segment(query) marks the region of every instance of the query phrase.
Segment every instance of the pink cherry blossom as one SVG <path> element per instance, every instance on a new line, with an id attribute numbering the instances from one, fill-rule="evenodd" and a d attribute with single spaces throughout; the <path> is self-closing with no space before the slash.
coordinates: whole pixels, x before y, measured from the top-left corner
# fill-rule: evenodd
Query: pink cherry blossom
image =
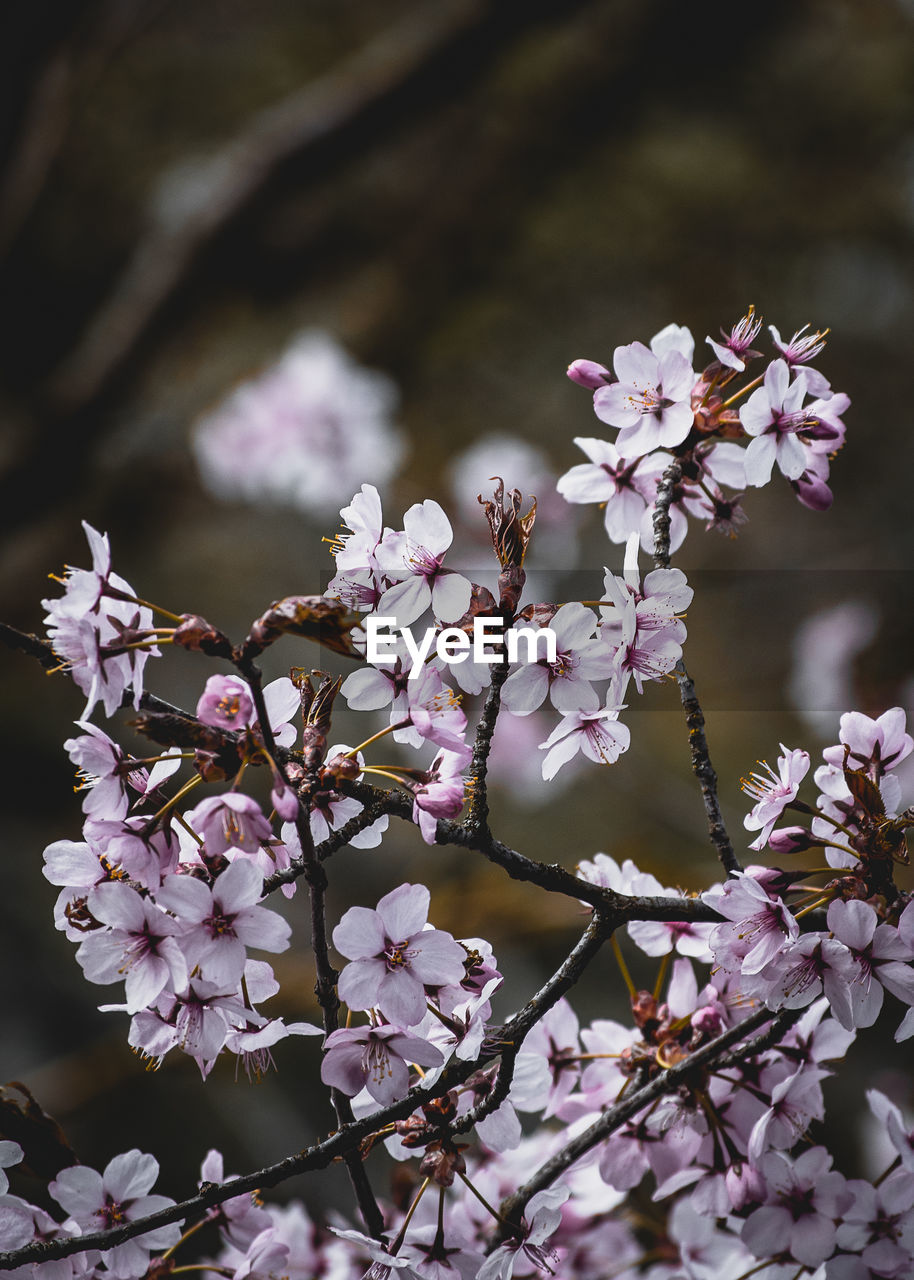
<path id="1" fill-rule="evenodd" d="M 243 971 L 247 946 L 272 952 L 282 952 L 289 946 L 290 926 L 280 915 L 257 904 L 262 894 L 263 876 L 248 859 L 236 859 L 217 878 L 212 888 L 190 875 L 173 875 L 168 877 L 157 894 L 157 902 L 173 913 L 188 926 L 180 940 L 190 965 L 197 965 L 204 980 L 224 986 L 235 986 Z"/>
<path id="2" fill-rule="evenodd" d="M 799 937 L 799 926 L 780 898 L 769 894 L 750 874 L 737 873 L 723 884 L 703 893 L 701 898 L 727 919 L 727 923 L 716 926 L 710 938 L 710 944 L 716 963 L 728 972 L 740 972 L 751 975 L 759 972 L 781 952 L 786 942 Z"/>
<path id="3" fill-rule="evenodd" d="M 842 1175 L 830 1170 L 832 1158 L 823 1147 L 815 1147 L 805 1152 L 792 1163 L 774 1151 L 762 1158 L 760 1169 L 768 1188 L 767 1203 L 749 1215 L 742 1230 L 742 1239 L 758 1258 L 775 1257 L 786 1251 L 796 1261 L 813 1270 L 831 1256 L 835 1249 L 837 1224 L 854 1200 Z"/>
<path id="4" fill-rule="evenodd" d="M 707 336 L 707 341 L 721 365 L 739 372 L 745 369 L 747 360 L 757 356 L 761 353 L 752 350 L 752 345 L 761 329 L 762 321 L 760 317 L 756 319 L 754 308 L 750 306 L 748 313 L 733 325 L 729 333 L 722 329 L 723 344 Z"/>
<path id="5" fill-rule="evenodd" d="M 409 1086 L 409 1062 L 425 1067 L 441 1066 L 444 1060 L 440 1051 L 433 1045 L 392 1025 L 355 1027 L 333 1031 L 327 1039 L 320 1073 L 323 1082 L 353 1098 L 365 1087 L 372 1097 L 383 1106 L 407 1095 Z"/>
<path id="6" fill-rule="evenodd" d="M 740 420 L 747 434 L 753 437 L 745 453 L 746 481 L 751 486 L 759 487 L 768 483 L 774 462 L 788 479 L 796 480 L 806 469 L 809 451 L 796 433 L 807 422 L 807 414 L 801 407 L 807 391 L 806 375 L 801 372 L 790 383 L 790 371 L 785 360 L 775 360 L 768 365 L 763 386 L 755 390 L 740 410 Z"/>
<path id="7" fill-rule="evenodd" d="M 463 772 L 473 754 L 468 747 L 461 751 L 442 750 L 436 756 L 425 781 L 411 788 L 414 796 L 413 819 L 419 826 L 424 840 L 429 844 L 435 843 L 438 818 L 455 818 L 459 816 L 464 804 L 466 781 Z"/>
<path id="8" fill-rule="evenodd" d="M 760 835 L 749 845 L 751 849 L 758 851 L 765 847 L 775 824 L 789 804 L 796 799 L 800 784 L 810 768 L 810 759 L 806 750 L 790 749 L 781 744 L 782 755 L 778 759 L 777 775 L 766 762 L 759 762 L 766 771 L 768 776 L 755 772 L 742 781 L 743 790 L 758 801 L 743 821 L 747 830 L 761 830 Z"/>
<path id="9" fill-rule="evenodd" d="M 127 1013 L 133 1014 L 153 1003 L 165 988 L 177 993 L 186 987 L 188 975 L 187 961 L 176 937 L 185 927 L 148 898 L 144 898 L 122 881 L 99 885 L 90 892 L 87 905 L 93 917 L 108 928 L 88 935 L 77 951 L 77 958 L 88 981 L 104 984 L 125 980 Z"/>
<path id="10" fill-rule="evenodd" d="M 166 1196 L 149 1194 L 160 1170 L 155 1157 L 134 1149 L 113 1158 L 101 1174 L 86 1166 L 80 1165 L 63 1170 L 49 1185 L 49 1192 L 75 1221 L 88 1232 L 140 1218 L 175 1203 Z M 181 1235 L 180 1225 L 172 1223 L 116 1246 L 105 1253 L 105 1264 L 111 1274 L 124 1280 L 143 1275 L 148 1267 L 150 1250 L 166 1248 L 176 1243 Z"/>
<path id="11" fill-rule="evenodd" d="M 575 601 L 559 608 L 549 624 L 556 637 L 556 658 L 554 662 L 544 658 L 522 664 L 510 674 L 502 689 L 502 701 L 514 715 L 527 715 L 536 710 L 548 695 L 554 707 L 565 716 L 581 710 L 592 712 L 599 706 L 599 699 L 590 682 L 609 678 L 615 670 L 614 654 L 608 646 L 594 636 L 596 621 L 593 612 Z"/>
<path id="12" fill-rule="evenodd" d="M 594 410 L 599 419 L 621 429 L 615 445 L 623 456 L 638 457 L 658 448 L 669 448 L 681 443 L 689 433 L 694 419 L 691 403 L 691 394 L 695 379 L 689 360 L 679 350 L 671 349 L 659 356 L 638 341 L 627 346 L 615 348 L 613 364 L 619 381 L 597 390 L 594 395 Z"/>
<path id="13" fill-rule="evenodd" d="M 557 1255 L 545 1247 L 546 1241 L 555 1233 L 562 1220 L 561 1206 L 569 1199 L 570 1189 L 559 1184 L 538 1192 L 531 1197 L 526 1207 L 522 1235 L 511 1238 L 490 1254 L 477 1274 L 477 1280 L 511 1280 L 517 1261 L 524 1261 L 521 1255 L 540 1269 L 555 1274 L 555 1266 L 559 1260 Z"/>
<path id="14" fill-rule="evenodd" d="M 333 931 L 333 943 L 337 950 L 352 962 L 343 969 L 338 982 L 339 997 L 355 1010 L 379 1009 L 384 1016 L 403 1027 L 416 1026 L 426 1013 L 425 985 L 437 986 L 460 982 L 464 973 L 465 952 L 448 932 L 425 928 L 431 896 L 424 885 L 403 884 L 383 897 L 375 910 L 359 907 L 350 908 Z"/>
<path id="15" fill-rule="evenodd" d="M 471 585 L 465 577 L 444 568 L 443 559 L 454 537 L 448 517 L 436 501 L 428 499 L 411 507 L 404 515 L 404 532 L 384 540 L 377 549 L 378 564 L 386 573 L 401 580 L 383 594 L 378 607 L 380 613 L 395 616 L 400 627 L 413 623 L 431 606 L 436 618 L 444 622 L 455 622 L 467 612 L 471 597 Z"/>
<path id="16" fill-rule="evenodd" d="M 623 706 L 611 697 L 606 706 L 590 712 L 580 711 L 565 716 L 546 741 L 539 748 L 546 751 L 542 766 L 543 777 L 547 781 L 554 777 L 560 768 L 580 751 L 595 763 L 612 764 L 628 749 L 630 742 L 630 731 L 627 726 L 617 721 Z"/>
<path id="17" fill-rule="evenodd" d="M 219 795 L 207 797 L 185 816 L 189 825 L 202 836 L 207 854 L 212 857 L 232 849 L 250 853 L 257 851 L 262 843 L 271 840 L 272 830 L 257 801 L 242 792 L 230 791 Z"/>
<path id="18" fill-rule="evenodd" d="M 594 438 L 576 437 L 575 442 L 590 459 L 589 463 L 575 465 L 558 480 L 557 490 L 567 502 L 576 504 L 596 502 L 605 504 L 604 521 L 608 537 L 615 543 L 624 542 L 632 530 L 638 529 L 643 513 L 656 492 L 657 476 L 654 460 L 646 458 L 624 458 L 613 444 Z"/>

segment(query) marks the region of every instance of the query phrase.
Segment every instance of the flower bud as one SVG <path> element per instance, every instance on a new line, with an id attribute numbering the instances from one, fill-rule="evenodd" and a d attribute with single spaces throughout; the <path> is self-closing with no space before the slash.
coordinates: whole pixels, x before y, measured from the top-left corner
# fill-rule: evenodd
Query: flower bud
<path id="1" fill-rule="evenodd" d="M 792 826 L 773 831 L 769 837 L 768 846 L 774 854 L 789 854 L 802 852 L 814 847 L 822 847 L 826 841 L 816 837 L 808 829 L 798 826 Z"/>
<path id="2" fill-rule="evenodd" d="M 567 368 L 567 377 L 580 386 L 594 390 L 613 381 L 613 375 L 606 367 L 596 362 L 585 359 L 575 359 Z"/>

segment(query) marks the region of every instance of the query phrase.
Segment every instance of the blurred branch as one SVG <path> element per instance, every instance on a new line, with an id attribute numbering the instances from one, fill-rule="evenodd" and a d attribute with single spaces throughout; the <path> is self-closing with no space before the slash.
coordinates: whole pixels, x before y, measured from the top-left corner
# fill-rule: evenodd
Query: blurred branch
<path id="1" fill-rule="evenodd" d="M 135 348 L 158 313 L 182 282 L 201 251 L 252 202 L 283 164 L 317 159 L 317 152 L 338 143 L 342 134 L 365 122 L 404 89 L 414 77 L 481 22 L 491 5 L 484 0 L 439 0 L 433 8 L 421 4 L 410 15 L 312 83 L 256 115 L 239 135 L 211 155 L 164 175 L 149 212 L 150 225 L 110 295 L 76 347 L 50 381 L 49 396 L 53 409 L 70 413 L 95 398 Z"/>
<path id="2" fill-rule="evenodd" d="M 52 51 L 39 71 L 24 108 L 21 125 L 0 181 L 0 260 L 7 253 L 39 197 L 69 131 L 77 94 L 85 95 L 110 60 L 126 42 L 151 20 L 167 0 L 109 0 L 87 18 L 84 29 L 78 29 L 69 43 Z"/>

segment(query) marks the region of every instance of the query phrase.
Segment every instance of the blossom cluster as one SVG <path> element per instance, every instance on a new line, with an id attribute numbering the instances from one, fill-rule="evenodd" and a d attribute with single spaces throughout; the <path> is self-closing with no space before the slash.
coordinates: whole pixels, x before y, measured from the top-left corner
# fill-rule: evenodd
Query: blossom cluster
<path id="1" fill-rule="evenodd" d="M 366 483 L 342 509 L 333 580 L 324 594 L 276 601 L 237 645 L 200 617 L 153 608 L 112 570 L 108 540 L 87 525 L 93 570 L 69 569 L 61 599 L 45 601 L 49 643 L 88 701 L 67 750 L 82 779 L 83 840 L 57 840 L 45 850 L 45 876 L 60 890 L 54 914 L 89 982 L 118 988 L 132 1047 L 156 1065 L 175 1048 L 192 1056 L 205 1079 L 225 1052 L 258 1078 L 287 1035 L 321 1037 L 320 1076 L 338 1116 L 332 1152 L 349 1164 L 367 1232 L 338 1213 L 314 1222 L 301 1204 L 263 1205 L 249 1176 L 238 1192 L 214 1149 L 201 1165 L 202 1215 L 153 1193 L 157 1161 L 134 1149 L 113 1157 L 102 1174 L 80 1164 L 61 1170 L 46 1189 L 64 1217 L 7 1190 L 29 1155 L 17 1141 L 0 1141 L 0 1251 L 63 1244 L 167 1210 L 174 1221 L 103 1248 L 22 1259 L 40 1280 L 157 1280 L 179 1270 L 207 1269 L 230 1280 L 325 1276 L 346 1280 L 507 1280 L 545 1273 L 590 1280 L 734 1280 L 761 1273 L 774 1280 L 900 1280 L 914 1271 L 914 1129 L 894 1100 L 868 1090 L 871 1129 L 890 1153 L 888 1167 L 871 1180 L 842 1173 L 825 1143 L 827 1081 L 858 1035 L 905 1005 L 896 1040 L 914 1036 L 914 901 L 894 883 L 914 809 L 903 809 L 897 766 L 914 750 L 900 707 L 875 718 L 848 711 L 815 776 L 816 803 L 799 798 L 811 764 L 807 751 L 790 748 L 749 777 L 751 850 L 789 858 L 790 868 L 750 866 L 696 896 L 602 852 L 567 869 L 536 862 L 501 845 L 487 828 L 486 758 L 500 707 L 522 721 L 547 707 L 555 723 L 540 747 L 545 781 L 578 754 L 609 765 L 630 746 L 623 699 L 679 670 L 692 589 L 663 546 L 666 515 L 673 548 L 683 540 L 686 512 L 730 529 L 741 520 L 739 488 L 766 483 L 776 463 L 808 507 L 828 506 L 828 459 L 841 444 L 846 400 L 812 366 L 823 336 L 795 334 L 757 379 L 734 391 L 761 327 L 752 311 L 711 347 L 715 359 L 696 375 L 692 335 L 679 325 L 615 351 L 613 369 L 577 360 L 569 375 L 593 390 L 596 415 L 619 431 L 614 443 L 579 440 L 593 463 L 572 469 L 558 486 L 569 502 L 604 501 L 610 539 L 626 545 L 620 573 L 607 567 L 591 601 L 526 601 L 524 565 L 537 510 L 516 490 L 480 496 L 499 570 L 495 591 L 445 564 L 454 536 L 448 515 L 433 498 L 412 505 L 398 530 L 385 525 L 379 491 Z M 512 874 L 566 894 L 592 912 L 583 939 L 547 983 L 514 1013 L 502 1008 L 503 977 L 489 941 L 436 928 L 425 883 L 398 882 L 376 902 L 325 920 L 323 864 L 340 845 L 377 850 L 393 816 L 415 823 L 424 840 L 478 849 Z M 266 902 L 277 889 L 291 897 L 302 874 L 310 887 L 320 1027 L 262 1012 L 279 985 L 266 959 L 290 946 L 292 926 Z M 504 638 L 492 641 L 492 661 L 423 660 L 402 630 L 423 619 L 441 636 L 496 618 L 504 636 L 527 626 L 551 628 L 556 654 L 513 661 Z M 193 715 L 143 693 L 144 663 L 171 644 L 233 665 L 201 682 Z M 264 686 L 253 658 L 283 634 L 310 637 L 359 664 L 346 678 L 298 670 Z M 108 716 L 130 700 L 156 753 L 136 757 L 89 719 L 99 702 Z M 588 1021 L 575 1012 L 571 990 L 604 946 L 619 965 L 619 990 L 601 981 Z M 364 1155 L 380 1145 L 400 1167 L 395 1203 L 369 1190 Z M 357 746 L 332 741 L 337 696 L 354 712 L 384 715 Z M 389 616 L 403 632 L 389 660 L 364 661 L 366 620 Z M 422 765 L 372 762 L 375 742 L 435 755 Z M 486 691 L 473 736 L 464 701 Z M 657 568 L 641 574 L 639 549 L 655 550 Z M 202 1261 L 182 1261 L 191 1238 L 206 1250 Z M 824 865 L 795 865 L 810 850 Z"/>
<path id="2" fill-rule="evenodd" d="M 511 663 L 500 694 L 503 705 L 515 716 L 528 716 L 548 701 L 561 718 L 544 743 L 543 776 L 547 781 L 578 752 L 599 763 L 612 763 L 630 746 L 629 730 L 619 720 L 630 679 L 640 694 L 644 682 L 664 679 L 680 659 L 686 631 L 682 616 L 694 595 L 680 569 L 654 569 L 641 580 L 636 537 L 629 539 L 622 576 L 605 570 L 602 592 L 589 608 L 580 602 L 522 604 L 523 562 L 535 514 L 535 504 L 524 518 L 519 517 L 520 493 L 514 491 L 506 508 L 500 483 L 493 502 L 484 499 L 502 569 L 499 600 L 485 587 L 444 566 L 453 535 L 449 518 L 437 502 L 427 500 L 408 509 L 399 532 L 384 525 L 380 497 L 374 487 L 366 484 L 341 513 L 345 529 L 334 544 L 337 571 L 326 592 L 368 617 L 392 618 L 402 630 L 424 617 L 436 626 L 449 623 L 458 634 L 468 632 L 478 618 L 497 618 L 504 626 L 502 646 L 514 628 L 549 626 L 555 637 L 556 655 Z M 466 721 L 457 691 L 445 680 L 445 668 L 463 693 L 476 695 L 491 683 L 494 661 L 471 659 L 449 667 L 439 656 L 423 665 L 404 636 L 395 657 L 372 662 L 348 677 L 341 689 L 351 708 L 365 711 L 387 708 L 394 740 L 419 748 L 424 737 L 443 748 L 436 764 L 439 778 L 456 776 L 472 755 L 464 740 Z M 463 795 L 454 787 L 450 806 L 428 810 L 424 797 L 417 795 L 417 808 L 432 816 L 418 819 L 428 840 L 433 834 L 432 818 L 459 814 Z M 502 532 L 513 524 L 515 540 L 505 551 Z"/>
<path id="3" fill-rule="evenodd" d="M 711 937 L 715 963 L 727 972 L 739 974 L 744 991 L 772 1008 L 804 1008 L 824 993 L 837 1020 L 849 1031 L 875 1023 L 888 991 L 909 1008 L 895 1034 L 898 1041 L 914 1036 L 914 907 L 893 887 L 894 864 L 908 862 L 904 833 L 914 822 L 914 810 L 897 811 L 902 793 L 895 769 L 914 749 L 903 709 L 897 706 L 875 719 L 854 711 L 841 716 L 839 742 L 823 751 L 825 762 L 813 775 L 819 791 L 815 809 L 799 798 L 799 789 L 811 766 L 808 752 L 783 748 L 776 770 L 753 774 L 743 787 L 758 800 L 744 821 L 748 829 L 761 831 L 751 847 L 757 851 L 767 846 L 777 855 L 795 855 L 821 849 L 827 865 L 823 868 L 794 869 L 753 868 L 702 895 L 726 920 Z M 811 817 L 810 826 L 776 826 L 788 809 Z M 802 928 L 798 918 L 824 914 L 826 929 Z M 801 892 L 802 911 L 791 911 L 784 900 Z M 829 877 L 824 885 L 811 889 L 808 882 L 822 873 Z"/>
<path id="4" fill-rule="evenodd" d="M 688 516 L 706 521 L 706 526 L 731 534 L 747 519 L 741 505 L 745 488 L 767 485 L 776 464 L 804 505 L 819 512 L 831 506 L 830 460 L 844 443 L 845 430 L 842 417 L 851 403 L 846 393 L 834 392 L 825 376 L 811 364 L 825 347 L 825 334 L 802 329 L 785 342 L 775 326 L 769 326 L 776 353 L 762 374 L 736 389 L 737 379 L 761 353 L 753 349 L 763 324 L 752 307 L 720 340 L 706 338 L 714 357 L 698 374 L 694 371 L 695 341 L 687 327 L 671 324 L 653 336 L 648 347 L 639 341 L 615 348 L 612 370 L 592 360 L 577 359 L 568 367 L 568 377 L 592 392 L 595 417 L 618 431 L 614 441 L 582 437 L 575 440 L 590 461 L 574 467 L 559 480 L 559 490 L 569 503 L 603 503 L 605 528 L 612 542 L 622 543 L 636 530 L 646 551 L 654 551 L 653 510 L 661 477 L 675 459 L 681 467 L 669 511 L 671 523 L 670 550 L 678 550 L 687 534 Z"/>

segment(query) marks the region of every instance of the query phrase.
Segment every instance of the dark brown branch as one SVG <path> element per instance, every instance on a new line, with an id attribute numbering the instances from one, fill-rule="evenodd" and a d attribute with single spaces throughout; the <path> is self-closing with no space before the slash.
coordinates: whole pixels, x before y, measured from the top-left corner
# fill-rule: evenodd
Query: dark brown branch
<path id="1" fill-rule="evenodd" d="M 654 896 L 630 897 L 579 878 L 559 864 L 545 864 L 529 858 L 496 839 L 488 831 L 474 832 L 462 824 L 440 819 L 437 828 L 437 844 L 466 847 L 479 852 L 514 879 L 530 882 L 546 890 L 586 903 L 595 909 L 618 914 L 621 919 L 672 920 L 690 920 L 698 922 L 719 922 L 719 915 L 698 899 Z M 384 793 L 367 784 L 359 782 L 343 782 L 340 789 L 369 805 L 380 795 L 387 795 L 386 812 L 411 822 L 411 805 L 408 797 L 393 792 Z"/>
<path id="2" fill-rule="evenodd" d="M 711 761 L 705 730 L 705 722 L 694 684 L 682 660 L 674 668 L 688 730 L 692 769 L 699 783 L 708 824 L 709 838 L 726 873 L 731 876 L 741 870 L 726 829 L 719 804 L 717 776 Z M 654 545 L 654 563 L 656 568 L 670 568 L 670 507 L 682 475 L 680 462 L 675 458 L 665 470 L 658 486 L 653 515 Z"/>
<path id="3" fill-rule="evenodd" d="M 506 1221 L 520 1224 L 527 1202 L 535 1193 L 548 1187 L 578 1160 L 647 1106 L 687 1081 L 695 1070 L 743 1060 L 775 1044 L 796 1020 L 795 1011 L 791 1010 L 777 1015 L 766 1007 L 762 1007 L 674 1066 L 662 1072 L 642 1088 L 623 1097 L 596 1121 L 541 1166 L 530 1180 L 503 1201 L 499 1212 Z M 738 1049 L 727 1052 L 750 1032 L 773 1020 L 773 1024 L 762 1037 L 748 1040 Z"/>
<path id="4" fill-rule="evenodd" d="M 269 1166 L 217 1186 L 210 1186 L 198 1194 L 133 1222 L 75 1237 L 35 1243 L 12 1252 L 0 1253 L 0 1271 L 10 1270 L 28 1262 L 48 1261 L 95 1249 L 108 1249 L 164 1225 L 182 1221 L 235 1196 L 274 1186 L 301 1173 L 327 1168 L 334 1161 L 357 1152 L 363 1140 L 396 1120 L 405 1119 L 419 1106 L 460 1086 L 475 1072 L 498 1056 L 500 1044 L 519 1044 L 533 1026 L 579 978 L 583 970 L 611 934 L 615 923 L 608 918 L 595 915 L 564 962 L 522 1009 L 502 1027 L 494 1030 L 478 1056 L 473 1061 L 457 1062 L 446 1068 L 431 1089 L 413 1088 L 405 1098 L 359 1120 L 348 1123 L 321 1142 Z"/>
<path id="5" fill-rule="evenodd" d="M 710 840 L 716 851 L 720 862 L 729 877 L 741 870 L 741 866 L 735 854 L 724 823 L 719 803 L 717 775 L 711 761 L 705 731 L 705 721 L 693 682 L 681 659 L 675 671 L 688 730 L 693 774 L 699 781 L 707 819 Z"/>
<path id="6" fill-rule="evenodd" d="M 501 1055 L 497 1078 L 489 1094 L 474 1108 L 450 1124 L 449 1131 L 454 1134 L 465 1132 L 494 1112 L 507 1098 L 513 1078 L 517 1057 L 526 1036 L 535 1024 L 575 983 L 580 975 L 602 946 L 612 935 L 619 922 L 616 918 L 595 912 L 590 923 L 576 946 L 556 973 L 540 991 L 503 1029 L 498 1039 Z"/>
<path id="7" fill-rule="evenodd" d="M 473 753 L 468 775 L 469 811 L 466 823 L 467 829 L 482 833 L 488 833 L 487 767 L 491 744 L 500 708 L 502 687 L 507 677 L 509 668 L 505 657 L 492 668 L 490 685 L 476 730 Z"/>
<path id="8" fill-rule="evenodd" d="M 330 959 L 326 920 L 327 874 L 316 855 L 309 814 L 299 802 L 295 823 L 306 866 L 305 875 L 308 883 L 311 921 L 311 942 L 316 971 L 315 994 L 321 1008 L 325 1037 L 338 1028 L 339 999 L 336 990 L 338 974 Z M 384 1235 L 384 1218 L 373 1192 L 360 1153 L 351 1149 L 344 1157 L 354 1194 L 367 1229 L 378 1240 Z M 281 761 L 276 758 L 277 749 L 263 693 L 261 670 L 249 659 L 242 658 L 235 663 L 251 689 L 265 747 L 281 772 L 286 785 L 290 785 Z M 335 1088 L 330 1088 L 330 1097 L 340 1127 L 352 1123 L 354 1116 L 349 1098 Z"/>
<path id="9" fill-rule="evenodd" d="M 367 805 L 357 814 L 336 831 L 331 832 L 328 838 L 316 845 L 314 851 L 317 859 L 322 862 L 339 849 L 349 844 L 353 838 L 369 827 L 380 817 L 389 812 L 388 807 L 383 798 L 379 798 Z M 306 871 L 303 860 L 295 859 L 288 868 L 277 871 L 265 879 L 263 887 L 264 894 L 268 894 L 283 885 L 292 883 Z M 383 797 L 385 793 L 381 792 L 379 797 Z"/>

